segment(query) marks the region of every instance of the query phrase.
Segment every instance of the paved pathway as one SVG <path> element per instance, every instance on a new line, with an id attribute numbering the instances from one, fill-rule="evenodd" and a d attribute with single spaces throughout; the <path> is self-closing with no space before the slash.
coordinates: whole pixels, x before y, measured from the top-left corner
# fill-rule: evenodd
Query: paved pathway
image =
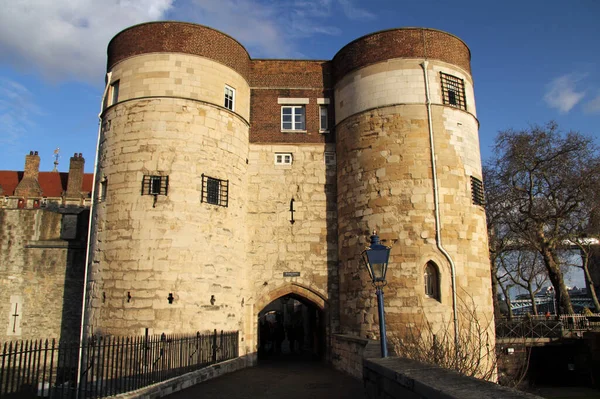
<path id="1" fill-rule="evenodd" d="M 328 367 L 323 363 L 305 360 L 271 360 L 267 362 L 260 362 L 258 366 L 245 369 L 219 377 L 167 396 L 167 398 L 174 399 L 192 398 L 229 399 L 329 399 L 366 399 L 362 382 L 340 372 Z"/>

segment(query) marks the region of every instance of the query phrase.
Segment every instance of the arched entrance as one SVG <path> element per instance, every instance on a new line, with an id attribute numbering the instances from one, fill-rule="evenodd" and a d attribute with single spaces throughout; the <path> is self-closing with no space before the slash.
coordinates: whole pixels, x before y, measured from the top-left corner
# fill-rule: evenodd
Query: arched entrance
<path id="1" fill-rule="evenodd" d="M 302 295 L 294 292 L 289 292 L 274 299 L 263 307 L 258 314 L 258 357 L 259 361 L 267 359 L 304 359 L 321 359 L 325 352 L 325 339 L 326 331 L 325 326 L 324 309 Z"/>

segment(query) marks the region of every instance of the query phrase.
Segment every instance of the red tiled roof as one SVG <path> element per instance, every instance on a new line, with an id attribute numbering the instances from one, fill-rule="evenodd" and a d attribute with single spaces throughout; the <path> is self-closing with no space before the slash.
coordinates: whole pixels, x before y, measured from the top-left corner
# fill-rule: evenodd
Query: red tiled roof
<path id="1" fill-rule="evenodd" d="M 67 188 L 68 174 L 67 172 L 39 172 L 38 181 L 44 197 L 60 197 Z M 9 196 L 13 195 L 16 187 L 23 177 L 23 171 L 0 171 L 0 185 L 4 191 L 2 195 Z M 93 183 L 93 174 L 89 173 L 85 173 L 83 179 L 83 184 L 82 191 L 87 192 L 91 192 Z"/>

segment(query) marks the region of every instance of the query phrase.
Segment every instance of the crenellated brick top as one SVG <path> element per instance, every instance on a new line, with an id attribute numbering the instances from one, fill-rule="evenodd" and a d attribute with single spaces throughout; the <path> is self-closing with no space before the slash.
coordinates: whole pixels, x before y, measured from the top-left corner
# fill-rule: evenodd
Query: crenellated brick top
<path id="1" fill-rule="evenodd" d="M 248 52 L 239 42 L 224 33 L 202 25 L 180 22 L 160 21 L 162 22 L 151 22 L 133 26 L 122 31 L 115 36 L 108 45 L 108 55 L 107 70 L 111 70 L 116 63 L 131 56 L 155 52 L 176 52 L 197 55 L 209 58 L 221 63 L 233 69 L 249 81 L 250 59 Z"/>
<path id="2" fill-rule="evenodd" d="M 266 88 L 264 87 L 289 88 L 332 88 L 331 75 L 331 61 L 303 60 L 284 60 L 254 59 L 251 64 L 251 87 Z"/>
<path id="3" fill-rule="evenodd" d="M 335 82 L 342 78 L 350 71 L 372 64 L 394 58 L 427 58 L 440 60 L 461 67 L 470 74 L 470 51 L 466 44 L 457 37 L 446 32 L 424 28 L 400 28 L 377 32 L 358 38 L 345 46 L 333 57 L 333 73 Z"/>

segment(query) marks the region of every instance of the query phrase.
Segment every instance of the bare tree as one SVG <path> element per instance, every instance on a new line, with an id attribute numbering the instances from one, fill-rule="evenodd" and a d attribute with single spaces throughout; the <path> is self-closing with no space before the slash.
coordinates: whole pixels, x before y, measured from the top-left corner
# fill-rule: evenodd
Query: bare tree
<path id="1" fill-rule="evenodd" d="M 574 247 L 578 249 L 580 256 L 580 263 L 570 265 L 582 269 L 584 276 L 587 292 L 590 297 L 591 298 L 596 312 L 600 312 L 600 305 L 596 291 L 593 278 L 590 269 L 590 265 L 594 250 L 598 245 L 598 240 L 594 238 L 579 238 L 571 240 L 571 242 Z"/>
<path id="2" fill-rule="evenodd" d="M 535 295 L 542 289 L 544 284 L 548 281 L 548 275 L 539 253 L 522 248 L 506 252 L 502 258 L 502 265 L 511 281 L 516 285 L 526 290 L 532 303 L 532 315 L 538 315 L 537 305 L 535 299 Z"/>
<path id="3" fill-rule="evenodd" d="M 527 247 L 539 253 L 555 290 L 559 313 L 569 314 L 574 312 L 564 281 L 559 253 L 570 238 L 577 235 L 581 228 L 581 220 L 591 220 L 592 214 L 588 201 L 593 198 L 600 179 L 600 157 L 592 139 L 575 132 L 562 134 L 554 121 L 544 126 L 535 125 L 521 131 L 509 130 L 500 132 L 495 143 L 495 156 L 487 165 L 488 172 L 484 177 L 487 190 L 493 188 L 492 194 L 488 192 L 487 198 L 501 209 L 497 218 L 490 222 L 498 224 L 493 229 L 504 232 L 506 239 L 514 245 Z"/>

